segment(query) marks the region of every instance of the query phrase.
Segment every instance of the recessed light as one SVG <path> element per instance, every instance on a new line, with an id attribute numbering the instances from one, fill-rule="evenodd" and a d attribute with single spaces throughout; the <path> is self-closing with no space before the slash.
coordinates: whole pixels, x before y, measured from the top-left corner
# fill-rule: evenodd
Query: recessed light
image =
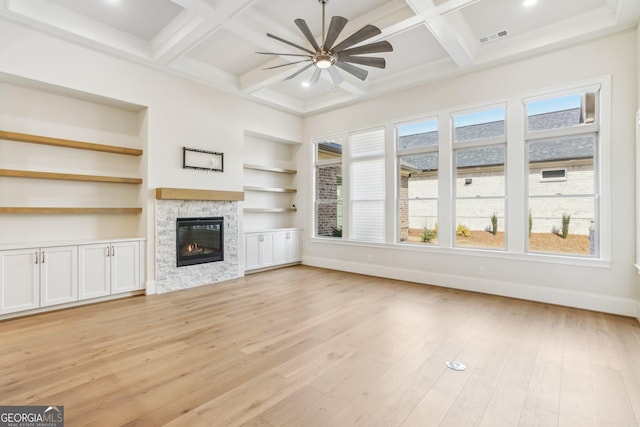
<path id="1" fill-rule="evenodd" d="M 523 4 L 525 7 L 529 7 L 532 6 L 538 2 L 538 0 L 524 0 Z"/>
<path id="2" fill-rule="evenodd" d="M 301 86 L 306 88 L 310 86 L 310 82 L 308 81 L 303 81 L 301 84 Z"/>

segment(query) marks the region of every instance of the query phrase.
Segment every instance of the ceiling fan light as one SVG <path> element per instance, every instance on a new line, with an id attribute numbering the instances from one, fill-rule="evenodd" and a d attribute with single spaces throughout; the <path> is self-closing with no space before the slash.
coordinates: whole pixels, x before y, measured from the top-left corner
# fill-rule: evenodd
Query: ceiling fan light
<path id="1" fill-rule="evenodd" d="M 335 64 L 336 59 L 335 55 L 329 53 L 319 52 L 312 60 L 316 67 L 323 69 L 331 68 L 330 67 Z"/>
<path id="2" fill-rule="evenodd" d="M 318 68 L 325 69 L 331 67 L 331 65 L 333 65 L 331 60 L 330 59 L 322 58 L 317 61 L 316 60 L 316 65 Z"/>

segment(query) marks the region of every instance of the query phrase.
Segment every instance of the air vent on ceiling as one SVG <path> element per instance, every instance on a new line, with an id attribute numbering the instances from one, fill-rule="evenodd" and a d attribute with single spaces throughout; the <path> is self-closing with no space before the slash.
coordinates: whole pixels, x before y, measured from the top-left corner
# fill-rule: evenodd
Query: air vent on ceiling
<path id="1" fill-rule="evenodd" d="M 479 38 L 479 40 L 481 44 L 485 44 L 505 37 L 509 35 L 507 30 L 503 30 L 496 33 L 493 33 Z"/>

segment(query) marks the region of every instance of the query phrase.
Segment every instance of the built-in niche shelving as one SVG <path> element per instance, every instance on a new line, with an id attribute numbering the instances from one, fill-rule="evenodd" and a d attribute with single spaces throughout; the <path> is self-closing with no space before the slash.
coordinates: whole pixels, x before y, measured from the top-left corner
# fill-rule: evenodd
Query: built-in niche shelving
<path id="1" fill-rule="evenodd" d="M 296 170 L 290 167 L 293 158 L 292 149 L 300 142 L 252 131 L 245 131 L 245 158 L 251 161 L 244 164 L 244 189 L 246 196 L 243 212 L 251 214 L 284 214 L 296 212 L 295 201 L 295 194 L 297 190 L 295 183 Z M 258 223 L 270 222 L 264 215 L 259 219 L 245 218 L 245 227 L 261 229 Z M 291 226 L 292 220 L 281 218 L 270 221 L 272 226 Z"/>
<path id="2" fill-rule="evenodd" d="M 88 150 L 97 152 L 131 156 L 141 156 L 144 152 L 138 149 L 57 138 L 45 136 L 13 132 L 0 130 L 0 139 L 10 141 L 46 145 L 73 149 Z M 99 175 L 77 174 L 28 170 L 0 169 L 0 177 L 26 178 L 35 179 L 76 181 L 121 184 L 129 184 L 138 185 L 143 183 L 142 177 L 123 177 Z M 135 207 L 25 207 L 0 207 L 0 213 L 9 214 L 142 214 L 142 208 Z"/>

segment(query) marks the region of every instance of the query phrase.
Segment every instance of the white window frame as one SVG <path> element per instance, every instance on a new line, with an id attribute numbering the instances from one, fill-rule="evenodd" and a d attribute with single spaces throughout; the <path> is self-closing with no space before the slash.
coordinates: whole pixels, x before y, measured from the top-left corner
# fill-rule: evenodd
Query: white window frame
<path id="1" fill-rule="evenodd" d="M 457 249 L 502 252 L 508 252 L 508 205 L 507 201 L 508 189 L 508 151 L 507 136 L 509 131 L 508 112 L 508 104 L 505 102 L 501 103 L 486 105 L 471 109 L 451 111 L 450 115 L 452 158 L 451 180 L 452 188 L 452 218 L 451 237 L 452 247 Z M 457 243 L 457 202 L 458 198 L 457 179 L 457 151 L 467 149 L 496 146 L 500 146 L 504 146 L 505 153 L 504 164 L 504 217 L 503 221 L 504 243 L 504 248 L 476 247 L 459 246 Z M 455 142 L 455 116 L 471 114 L 494 110 L 500 108 L 504 109 L 505 114 L 504 118 L 505 128 L 504 135 L 500 136 L 461 142 Z M 496 197 L 489 197 L 493 199 Z"/>
<path id="2" fill-rule="evenodd" d="M 344 238 L 345 234 L 345 202 L 345 195 L 343 190 L 342 209 L 343 221 L 342 238 L 326 236 L 321 236 L 317 234 L 317 228 L 318 222 L 317 213 L 318 201 L 316 197 L 317 193 L 317 173 L 318 167 L 326 166 L 339 165 L 342 167 L 343 175 L 342 186 L 344 191 L 345 185 L 345 166 L 344 162 L 345 156 L 345 145 L 341 134 L 326 137 L 314 138 L 312 142 L 313 151 L 312 149 L 313 166 L 312 171 L 313 175 L 312 180 L 312 219 L 311 223 L 313 232 L 312 234 L 314 238 L 325 239 L 338 241 Z M 327 141 L 334 141 L 342 146 L 342 156 L 338 159 L 318 159 L 318 145 Z"/>
<path id="3" fill-rule="evenodd" d="M 594 154 L 594 221 L 596 225 L 597 232 L 594 236 L 596 240 L 596 250 L 594 255 L 569 254 L 565 253 L 542 253 L 529 250 L 529 236 L 527 231 L 525 243 L 525 253 L 529 255 L 559 258 L 576 258 L 608 261 L 610 257 L 610 236 L 611 232 L 609 191 L 604 191 L 605 187 L 610 187 L 610 140 L 609 136 L 611 104 L 610 98 L 611 88 L 611 77 L 607 76 L 592 82 L 555 90 L 549 90 L 542 94 L 523 98 L 523 110 L 525 150 L 525 171 L 529 171 L 530 166 L 529 157 L 530 143 L 541 140 L 583 134 L 596 134 L 596 146 Z M 537 131 L 529 131 L 528 122 L 527 103 L 563 97 L 588 92 L 596 92 L 595 113 L 594 122 L 581 124 L 577 126 Z M 529 186 L 527 181 L 524 192 L 527 216 L 529 211 Z"/>
<path id="4" fill-rule="evenodd" d="M 402 200 L 400 197 L 401 184 L 400 175 L 401 164 L 400 166 L 400 158 L 406 156 L 436 153 L 440 159 L 440 118 L 436 115 L 419 119 L 396 123 L 394 125 L 394 136 L 395 158 L 396 168 L 395 172 L 396 188 L 395 208 L 396 222 L 394 233 L 394 241 L 400 244 L 408 244 L 400 241 L 400 222 L 401 218 L 400 211 L 400 207 Z M 427 123 L 429 122 L 435 122 L 438 135 L 438 144 L 432 146 L 428 146 L 410 149 L 400 149 L 399 144 L 399 136 L 398 132 L 399 128 L 414 124 Z M 439 183 L 440 177 L 440 168 L 438 163 L 437 175 Z M 437 206 L 440 202 L 440 195 L 438 190 Z M 431 247 L 436 247 L 441 244 L 430 244 Z M 440 209 L 436 209 L 436 216 L 438 216 Z M 440 222 L 438 217 L 436 223 Z"/>

